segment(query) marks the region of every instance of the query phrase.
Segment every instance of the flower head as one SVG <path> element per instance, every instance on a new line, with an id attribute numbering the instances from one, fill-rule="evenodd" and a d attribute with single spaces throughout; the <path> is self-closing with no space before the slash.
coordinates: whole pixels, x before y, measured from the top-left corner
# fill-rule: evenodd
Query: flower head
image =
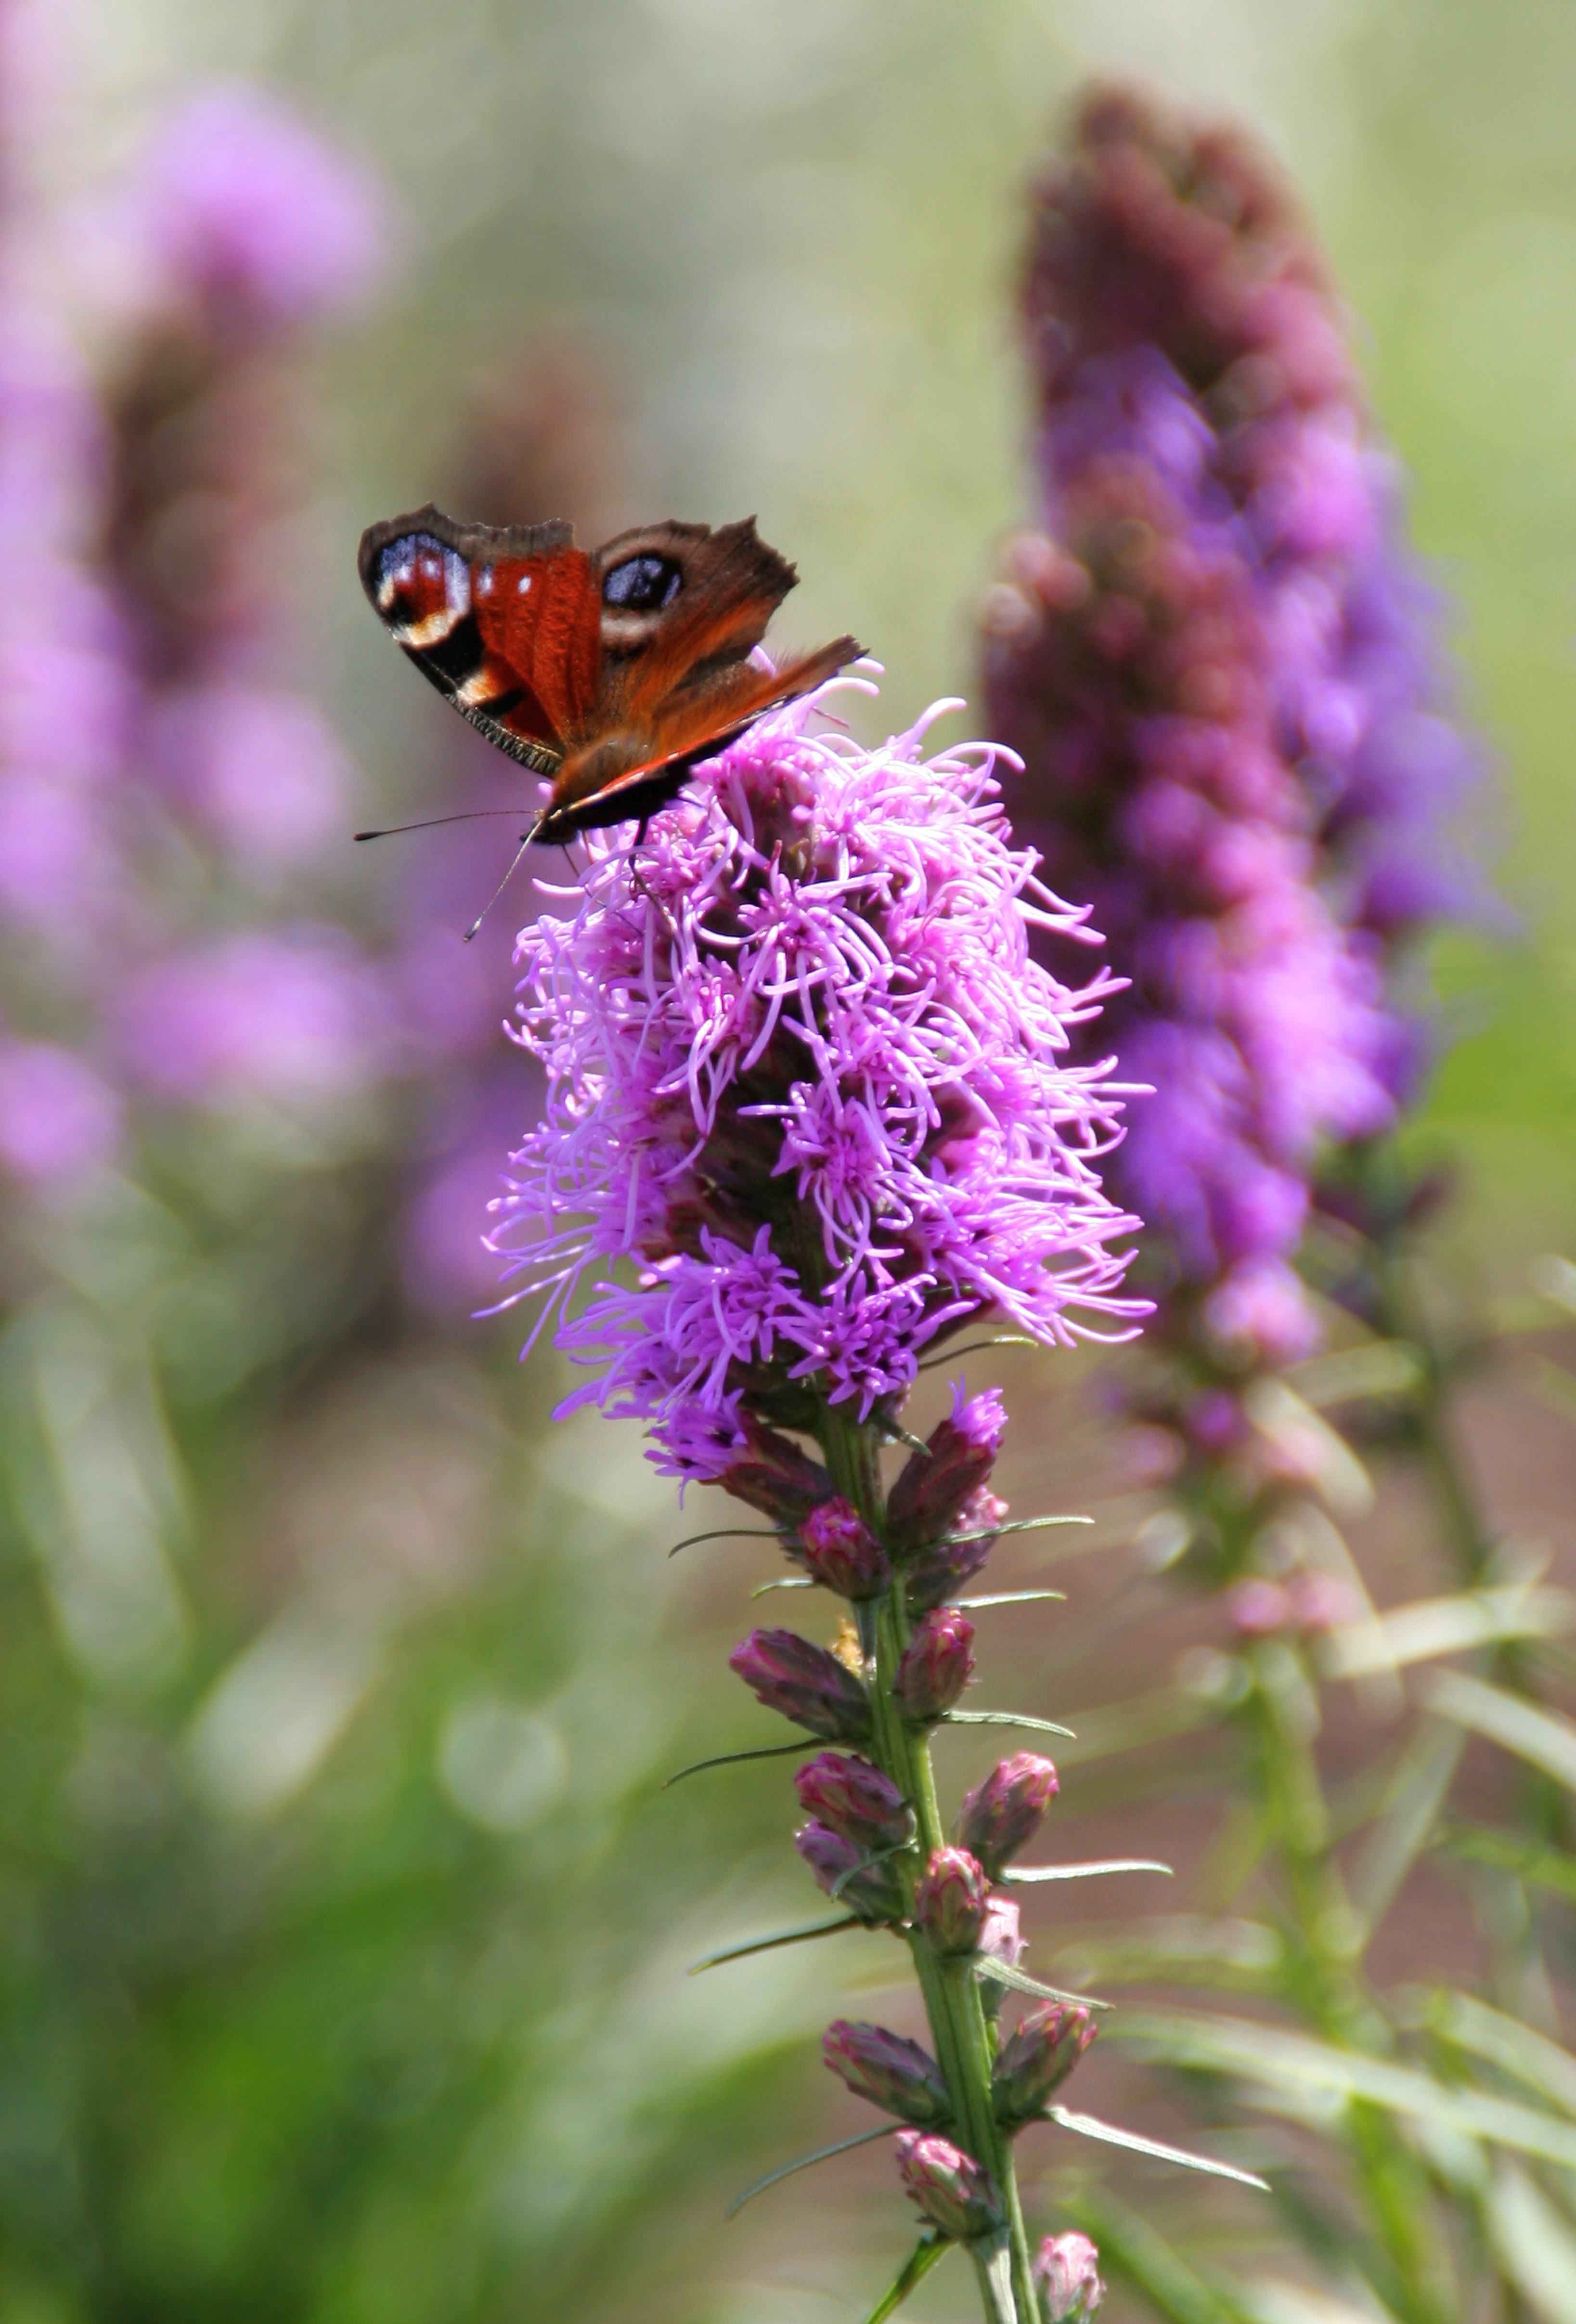
<path id="1" fill-rule="evenodd" d="M 1051 1761 L 1026 1751 L 1000 1762 L 963 1800 L 955 1829 L 958 1843 L 977 1857 L 991 1878 L 999 1878 L 1004 1868 L 1036 1834 L 1059 1786 L 1055 1768 Z"/>
<path id="2" fill-rule="evenodd" d="M 923 763 L 917 730 L 874 751 L 806 733 L 802 704 L 760 723 L 705 767 L 634 846 L 593 836 L 583 887 L 566 918 L 547 914 L 521 936 L 521 1038 L 548 1072 L 547 1117 L 519 1150 L 497 1239 L 520 1282 L 513 1296 L 544 1293 L 563 1348 L 599 1374 L 570 1399 L 649 1422 L 663 1463 L 678 1475 L 718 1479 L 751 1456 L 750 1421 L 805 1426 L 819 1396 L 867 1414 L 908 1388 L 923 1350 L 991 1305 L 1040 1338 L 1056 1341 L 1139 1311 L 1117 1295 L 1126 1259 L 1109 1247 L 1131 1224 L 1102 1194 L 1094 1165 L 1115 1134 L 1116 1105 L 1101 1070 L 1066 1065 L 1067 1027 L 1098 1005 L 1103 979 L 1076 995 L 1028 959 L 1029 924 L 1077 935 L 1083 918 L 1037 890 L 1001 823 L 990 752 L 958 751 Z M 586 1282 L 593 1295 L 580 1314 L 569 1303 Z"/>
<path id="3" fill-rule="evenodd" d="M 896 2143 L 900 2174 L 909 2193 L 928 2222 L 952 2241 L 968 2242 L 996 2231 L 1003 2222 L 1005 2212 L 1000 2193 L 984 2166 L 942 2136 L 916 2130 L 899 2134 Z"/>
<path id="4" fill-rule="evenodd" d="M 908 2122 L 926 2126 L 945 2123 L 952 2113 L 947 2090 L 937 2063 L 921 2045 L 874 2024 L 837 2020 L 823 2037 L 823 2056 L 827 2066 L 841 2078 L 851 2091 Z"/>
<path id="5" fill-rule="evenodd" d="M 793 1779 L 801 1807 L 843 1839 L 864 1850 L 899 1847 L 908 1836 L 910 1812 L 896 1785 L 878 1768 L 861 1757 L 828 1751 L 800 1766 Z"/>
<path id="6" fill-rule="evenodd" d="M 992 2075 L 992 2099 L 999 2120 L 1014 2128 L 1041 2114 L 1052 2092 L 1065 2080 L 1099 2030 L 1091 2011 L 1083 2006 L 1048 2002 L 1028 2012 L 1000 2044 Z"/>
<path id="7" fill-rule="evenodd" d="M 1042 2241 L 1033 2265 L 1033 2274 L 1041 2306 L 1043 2324 L 1090 2324 L 1103 2301 L 1105 2288 L 1098 2274 L 1099 2253 L 1089 2237 L 1074 2230 Z"/>
<path id="8" fill-rule="evenodd" d="M 914 1918 L 937 1951 L 946 1955 L 972 1953 L 977 1950 L 991 1903 L 987 1877 L 978 1861 L 963 1849 L 950 1846 L 934 1850 L 915 1890 Z"/>
<path id="9" fill-rule="evenodd" d="M 757 1628 L 730 1655 L 730 1665 L 766 1705 L 827 1740 L 849 1743 L 862 1741 L 870 1729 L 870 1704 L 862 1684 L 834 1655 L 788 1630 Z"/>

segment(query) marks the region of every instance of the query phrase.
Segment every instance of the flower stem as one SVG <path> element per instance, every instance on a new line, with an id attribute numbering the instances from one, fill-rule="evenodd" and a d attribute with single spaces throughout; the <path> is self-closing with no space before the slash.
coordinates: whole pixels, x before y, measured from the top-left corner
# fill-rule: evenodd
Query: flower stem
<path id="1" fill-rule="evenodd" d="M 1009 2140 L 996 2120 L 991 2102 L 992 2033 L 971 1959 L 939 1956 L 917 1927 L 908 1940 L 938 2061 L 949 2093 L 957 2140 L 991 2174 L 1006 2203 L 1012 2308 L 1003 2313 L 1003 2270 L 991 2251 L 973 2252 L 987 2324 L 1037 2324 L 1037 2301 Z M 908 1899 L 931 1852 L 945 1844 L 927 1736 L 908 1726 L 894 1698 L 892 1683 L 911 1629 L 900 1576 L 872 1608 L 861 1630 L 868 1664 L 872 1663 L 872 1757 L 910 1803 L 916 1823 L 916 1847 L 895 1860 Z M 885 1524 L 878 1430 L 826 1406 L 820 1436 L 833 1480 L 879 1538 Z"/>

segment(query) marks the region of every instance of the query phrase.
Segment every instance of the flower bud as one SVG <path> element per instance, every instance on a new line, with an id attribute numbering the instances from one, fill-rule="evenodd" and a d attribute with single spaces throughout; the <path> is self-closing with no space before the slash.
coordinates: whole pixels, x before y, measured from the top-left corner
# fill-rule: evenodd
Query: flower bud
<path id="1" fill-rule="evenodd" d="M 954 1389 L 954 1412 L 932 1431 L 924 1452 L 913 1453 L 893 1487 L 887 1504 L 889 1536 L 899 1557 L 915 1554 L 955 1527 L 954 1522 L 969 1498 L 989 1477 L 1005 1434 L 1006 1418 L 997 1389 L 968 1398 L 961 1383 Z"/>
<path id="2" fill-rule="evenodd" d="M 926 1932 L 935 1952 L 948 1955 L 975 1952 L 991 1903 L 988 1883 L 983 1869 L 973 1857 L 955 1847 L 935 1850 L 915 1889 L 914 1920 Z"/>
<path id="3" fill-rule="evenodd" d="M 924 1615 L 900 1660 L 892 1692 L 906 1719 L 917 1725 L 933 1723 L 956 1702 L 972 1675 L 973 1625 L 956 1609 L 938 1608 Z"/>
<path id="4" fill-rule="evenodd" d="M 996 2117 L 1009 2127 L 1016 2127 L 1041 2114 L 1053 2090 L 1065 2080 L 1098 2031 L 1092 2012 L 1081 2005 L 1047 2003 L 1028 2012 L 1002 2043 L 992 2070 L 991 2093 Z"/>
<path id="5" fill-rule="evenodd" d="M 795 1525 L 833 1492 L 830 1474 L 821 1464 L 807 1457 L 791 1440 L 745 1414 L 740 1422 L 747 1439 L 747 1449 L 715 1479 L 729 1493 L 758 1509 L 780 1525 Z"/>
<path id="6" fill-rule="evenodd" d="M 1103 2301 L 1105 2289 L 1098 2275 L 1098 2252 L 1092 2242 L 1082 2233 L 1072 2231 L 1043 2240 L 1031 2268 L 1040 2303 L 1042 2324 L 1090 2324 Z"/>
<path id="7" fill-rule="evenodd" d="M 1018 1965 L 1028 1944 L 1020 1931 L 1019 1908 L 1016 1902 L 993 1892 L 975 1950 L 978 1958 L 1000 1960 L 1011 1968 Z M 981 1980 L 981 1997 L 987 2015 L 993 2018 L 999 2015 L 1008 1989 L 993 1978 Z"/>
<path id="8" fill-rule="evenodd" d="M 908 2122 L 928 2127 L 949 2120 L 951 2110 L 947 2091 L 938 2065 L 921 2045 L 871 2023 L 835 2020 L 822 2038 L 825 2063 L 842 2079 L 851 2091 Z"/>
<path id="9" fill-rule="evenodd" d="M 914 2130 L 899 2134 L 896 2142 L 899 2170 L 908 2190 L 926 2220 L 949 2240 L 967 2243 L 999 2230 L 1006 2218 L 1000 2194 L 991 2176 L 978 2162 L 940 2135 Z"/>
<path id="10" fill-rule="evenodd" d="M 863 1850 L 820 1822 L 812 1820 L 798 1831 L 794 1843 L 823 1890 L 830 1895 L 843 1875 L 851 1874 L 837 1893 L 837 1901 L 862 1920 L 871 1925 L 901 1920 L 905 1908 L 901 1886 L 889 1863 L 863 1864 Z"/>
<path id="11" fill-rule="evenodd" d="M 730 1665 L 755 1692 L 760 1702 L 816 1735 L 834 1742 L 857 1743 L 870 1731 L 870 1706 L 863 1685 L 834 1655 L 788 1630 L 756 1629 L 730 1655 Z"/>
<path id="12" fill-rule="evenodd" d="M 880 1770 L 862 1758 L 825 1751 L 798 1768 L 794 1779 L 801 1807 L 809 1814 L 862 1852 L 901 1846 L 909 1835 L 910 1813 L 900 1792 Z"/>
<path id="13" fill-rule="evenodd" d="M 991 1774 L 963 1797 L 954 1834 L 958 1843 L 977 1857 L 991 1878 L 999 1878 L 1004 1868 L 1036 1834 L 1059 1786 L 1055 1766 L 1046 1758 L 1024 1751 L 999 1763 Z"/>
<path id="14" fill-rule="evenodd" d="M 835 1496 L 817 1505 L 802 1519 L 797 1531 L 805 1567 L 817 1582 L 845 1598 L 857 1600 L 877 1596 L 891 1582 L 891 1565 L 886 1552 L 846 1499 Z"/>
<path id="15" fill-rule="evenodd" d="M 904 1566 L 905 1585 L 909 1609 L 919 1612 L 949 1600 L 984 1567 L 996 1541 L 998 1529 L 1008 1515 L 1008 1504 L 982 1486 L 963 1505 L 950 1533 L 922 1549 Z"/>

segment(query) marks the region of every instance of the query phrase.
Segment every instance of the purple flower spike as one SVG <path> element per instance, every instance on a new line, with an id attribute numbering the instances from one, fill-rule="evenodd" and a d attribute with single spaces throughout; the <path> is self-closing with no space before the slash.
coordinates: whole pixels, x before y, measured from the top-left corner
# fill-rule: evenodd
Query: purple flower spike
<path id="1" fill-rule="evenodd" d="M 977 1950 L 991 1904 L 989 1883 L 982 1868 L 973 1857 L 955 1847 L 935 1850 L 915 1890 L 914 1918 L 937 1952 L 945 1955 L 971 1954 Z"/>
<path id="2" fill-rule="evenodd" d="M 1025 759 L 1014 829 L 1041 848 L 1049 881 L 1092 902 L 1115 968 L 1131 978 L 1108 1028 L 1125 1074 L 1154 1084 L 1118 1162 L 1125 1198 L 1166 1236 L 1186 1292 L 1211 1297 L 1203 1331 L 1242 1366 L 1281 1363 L 1310 1342 L 1314 1321 L 1287 1264 L 1301 1240 L 1320 1145 L 1383 1132 L 1412 1093 L 1424 1052 L 1406 954 L 1417 933 L 1480 897 L 1450 825 L 1476 778 L 1476 753 L 1449 723 L 1434 606 L 1406 549 L 1397 475 L 1368 411 L 1322 254 L 1277 171 L 1241 134 L 1174 118 L 1139 94 L 1106 88 L 1087 100 L 1070 146 L 1036 188 L 1021 312 L 1038 399 L 1039 530 L 1015 543 L 985 613 L 985 664 L 993 730 Z"/>
<path id="3" fill-rule="evenodd" d="M 1094 2038 L 1097 2029 L 1092 2012 L 1081 2006 L 1049 2002 L 1029 2012 L 1001 2043 L 992 2073 L 992 2102 L 999 2120 L 1013 2129 L 1040 2115 L 1053 2091 L 1065 2080 Z"/>
<path id="4" fill-rule="evenodd" d="M 859 1600 L 875 1597 L 887 1588 L 892 1575 L 887 1554 L 847 1500 L 836 1496 L 811 1510 L 797 1527 L 805 1566 L 818 1583 L 849 1600 Z"/>
<path id="5" fill-rule="evenodd" d="M 888 1521 L 895 1548 L 900 1557 L 924 1548 L 954 1527 L 954 1522 L 975 1490 L 988 1480 L 1004 1438 L 1007 1423 L 999 1391 L 993 1389 L 969 1398 L 961 1381 L 954 1388 L 954 1412 L 930 1433 L 926 1452 L 913 1453 L 892 1488 L 888 1505 Z"/>
<path id="6" fill-rule="evenodd" d="M 820 1887 L 830 1895 L 836 1887 L 836 1901 L 871 1925 L 902 1920 L 905 1908 L 901 1888 L 889 1863 L 862 1864 L 865 1851 L 818 1821 L 810 1821 L 797 1833 L 795 1846 L 812 1870 Z"/>
<path id="7" fill-rule="evenodd" d="M 519 939 L 521 1040 L 547 1070 L 546 1116 L 517 1151 L 493 1241 L 509 1255 L 514 1299 L 539 1295 L 561 1349 L 596 1375 L 567 1400 L 648 1422 L 657 1458 L 676 1475 L 721 1480 L 751 1454 L 747 1422 L 811 1427 L 820 1396 L 862 1418 L 913 1384 L 923 1352 L 988 1307 L 1037 1339 L 1059 1342 L 1113 1322 L 1120 1336 L 1144 1309 L 1118 1296 L 1128 1256 L 1110 1249 L 1132 1225 L 1101 1194 L 1096 1166 L 1116 1134 L 1118 1108 L 1101 1066 L 1064 1067 L 1068 1026 L 1096 1011 L 1108 986 L 1099 973 L 1074 991 L 1028 958 L 1029 928 L 1083 937 L 1083 914 L 1041 891 L 1002 823 L 988 752 L 921 760 L 921 727 L 873 751 L 806 732 L 813 702 L 760 720 L 689 780 L 639 841 L 590 833 L 583 877 L 566 918 L 545 912 Z"/>
<path id="8" fill-rule="evenodd" d="M 788 1630 L 757 1629 L 730 1655 L 730 1666 L 751 1687 L 763 1704 L 831 1742 L 856 1743 L 864 1739 L 870 1729 L 870 1706 L 863 1685 L 831 1654 Z"/>
<path id="9" fill-rule="evenodd" d="M 947 2239 L 966 2244 L 1000 2230 L 1006 2217 L 1000 2190 L 982 2165 L 942 2136 L 916 2130 L 899 2134 L 896 2143 L 899 2170 L 907 2189 L 926 2219 Z"/>
<path id="10" fill-rule="evenodd" d="M 862 1758 L 825 1751 L 798 1768 L 794 1780 L 801 1808 L 862 1852 L 900 1847 L 910 1831 L 910 1812 L 896 1785 L 879 1769 Z"/>
<path id="11" fill-rule="evenodd" d="M 1059 1786 L 1055 1768 L 1048 1759 L 1025 1751 L 1002 1761 L 963 1798 L 955 1827 L 956 1841 L 977 1857 L 993 1880 L 1036 1834 Z"/>
<path id="12" fill-rule="evenodd" d="M 955 1532 L 921 1550 L 904 1568 L 906 1593 L 910 1611 L 917 1613 L 948 1601 L 984 1567 L 994 1546 L 999 1528 L 1008 1515 L 1008 1505 L 983 1485 L 970 1496 L 957 1513 Z"/>
<path id="13" fill-rule="evenodd" d="M 925 2127 L 945 2124 L 951 2116 L 950 2098 L 938 2065 L 921 2045 L 874 2024 L 835 2020 L 823 2037 L 824 2061 L 851 2091 L 906 2121 Z"/>
<path id="14" fill-rule="evenodd" d="M 1042 2241 L 1033 2264 L 1033 2274 L 1041 2306 L 1042 2324 L 1090 2324 L 1103 2301 L 1105 2288 L 1098 2274 L 1099 2254 L 1093 2243 L 1081 2232 L 1072 2231 Z"/>
<path id="15" fill-rule="evenodd" d="M 959 1700 L 973 1672 L 973 1627 L 965 1615 L 953 1608 L 939 1608 L 925 1613 L 901 1658 L 893 1692 L 906 1719 L 915 1725 L 930 1724 L 940 1719 Z"/>

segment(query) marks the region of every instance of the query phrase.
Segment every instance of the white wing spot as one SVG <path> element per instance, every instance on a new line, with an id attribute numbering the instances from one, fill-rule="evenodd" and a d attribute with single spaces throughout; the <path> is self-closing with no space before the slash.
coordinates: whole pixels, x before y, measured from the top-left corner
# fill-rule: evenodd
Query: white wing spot
<path id="1" fill-rule="evenodd" d="M 531 576 L 528 574 L 521 576 L 517 585 L 518 594 L 526 594 L 531 587 Z"/>

